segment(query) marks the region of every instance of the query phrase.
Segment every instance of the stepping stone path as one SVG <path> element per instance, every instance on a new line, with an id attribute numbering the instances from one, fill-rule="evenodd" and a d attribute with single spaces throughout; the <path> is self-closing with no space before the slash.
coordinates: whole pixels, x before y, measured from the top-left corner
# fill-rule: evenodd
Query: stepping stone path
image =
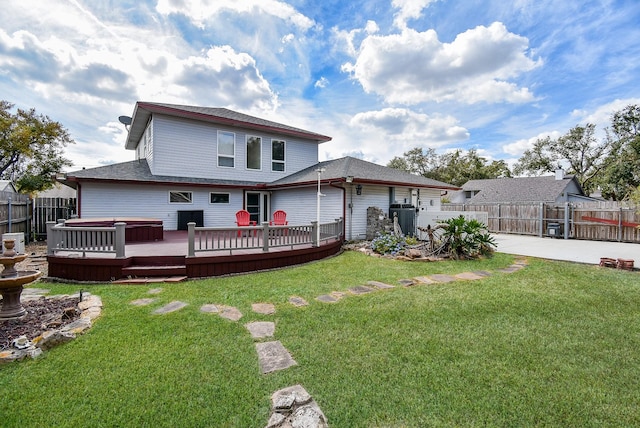
<path id="1" fill-rule="evenodd" d="M 297 364 L 290 354 L 282 344 L 280 341 L 273 341 L 267 342 L 256 343 L 256 348 L 258 355 L 260 369 L 263 374 L 272 373 L 270 372 L 286 369 Z"/>
<path id="2" fill-rule="evenodd" d="M 306 300 L 301 297 L 295 296 L 293 296 L 289 298 L 289 303 L 296 307 L 308 306 L 309 304 Z"/>
<path id="3" fill-rule="evenodd" d="M 268 315 L 274 314 L 275 312 L 275 307 L 273 304 L 265 303 L 254 303 L 256 304 L 252 304 L 252 310 L 256 313 Z"/>
<path id="4" fill-rule="evenodd" d="M 178 301 L 174 301 L 164 306 L 153 311 L 153 314 L 165 314 L 177 311 L 187 306 L 188 304 L 184 302 Z"/>
<path id="5" fill-rule="evenodd" d="M 323 428 L 328 426 L 327 419 L 317 404 L 300 384 L 274 392 L 272 396 L 272 410 L 266 428 L 310 427 Z M 259 342 L 260 339 L 269 338 L 275 336 L 275 323 L 268 321 L 254 321 L 244 325 L 254 340 L 259 341 L 255 344 L 260 370 L 264 374 L 286 369 L 298 364 L 280 341 Z M 465 281 L 480 280 L 493 274 L 487 271 L 472 271 L 453 275 L 441 274 L 433 274 L 426 276 L 419 276 L 412 279 L 402 279 L 397 282 L 406 287 L 422 285 L 449 283 L 455 281 Z M 337 303 L 347 295 L 362 295 L 395 288 L 396 286 L 377 281 L 367 281 L 365 285 L 361 285 L 349 288 L 346 292 L 336 291 L 316 297 L 317 301 L 324 303 Z M 239 321 L 243 315 L 237 308 L 213 304 L 204 304 L 199 310 L 204 313 L 217 313 L 220 317 L 233 321 Z M 273 315 L 276 311 L 275 305 L 268 303 L 253 303 L 252 312 L 263 315 Z M 152 312 L 155 314 L 165 314 L 179 310 L 187 306 L 186 302 L 174 301 Z M 516 272 L 525 267 L 527 263 L 526 259 L 516 259 L 512 265 L 496 271 L 509 274 Z M 287 301 L 296 308 L 310 305 L 303 297 L 291 296 Z M 153 304 L 158 299 L 152 298 L 143 298 L 131 301 L 131 305 L 142 306 Z M 162 288 L 155 288 L 148 291 L 149 295 L 162 293 Z"/>
<path id="6" fill-rule="evenodd" d="M 252 322 L 245 325 L 245 326 L 249 331 L 253 339 L 259 339 L 267 337 L 273 337 L 275 330 L 275 322 L 264 322 L 258 321 L 256 322 Z"/>

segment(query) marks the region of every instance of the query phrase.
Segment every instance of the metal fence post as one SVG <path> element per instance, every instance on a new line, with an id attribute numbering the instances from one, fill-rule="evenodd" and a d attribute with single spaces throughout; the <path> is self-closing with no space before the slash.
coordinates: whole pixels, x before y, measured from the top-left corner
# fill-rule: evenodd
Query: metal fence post
<path id="1" fill-rule="evenodd" d="M 115 244 L 116 258 L 125 258 L 125 231 L 126 223 L 122 222 L 118 222 L 114 224 L 115 228 Z"/>
<path id="2" fill-rule="evenodd" d="M 10 196 L 8 199 L 8 233 L 12 233 L 12 199 Z"/>
<path id="3" fill-rule="evenodd" d="M 570 217 L 570 204 L 569 202 L 565 202 L 564 223 L 564 240 L 569 239 L 569 235 Z"/>
<path id="4" fill-rule="evenodd" d="M 541 202 L 539 205 L 539 226 L 538 235 L 541 239 L 543 237 L 544 229 L 544 203 Z"/>
<path id="5" fill-rule="evenodd" d="M 194 257 L 195 255 L 195 229 L 196 223 L 194 222 L 189 222 L 187 223 L 188 233 L 188 256 L 190 257 Z"/>

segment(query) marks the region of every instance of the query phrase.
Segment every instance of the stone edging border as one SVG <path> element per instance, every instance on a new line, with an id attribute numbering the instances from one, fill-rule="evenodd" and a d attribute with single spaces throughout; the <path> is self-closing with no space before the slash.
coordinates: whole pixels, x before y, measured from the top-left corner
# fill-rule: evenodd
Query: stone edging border
<path id="1" fill-rule="evenodd" d="M 28 357 L 34 359 L 40 356 L 43 352 L 56 346 L 70 341 L 76 338 L 76 335 L 82 334 L 92 327 L 93 321 L 101 315 L 102 306 L 102 302 L 100 297 L 85 292 L 77 306 L 81 313 L 80 317 L 74 321 L 58 329 L 47 330 L 32 341 L 27 342 L 21 349 L 10 349 L 0 352 L 0 365 L 16 361 L 21 361 Z M 80 298 L 79 294 L 73 295 L 58 295 L 44 298 L 50 299 L 73 298 Z"/>

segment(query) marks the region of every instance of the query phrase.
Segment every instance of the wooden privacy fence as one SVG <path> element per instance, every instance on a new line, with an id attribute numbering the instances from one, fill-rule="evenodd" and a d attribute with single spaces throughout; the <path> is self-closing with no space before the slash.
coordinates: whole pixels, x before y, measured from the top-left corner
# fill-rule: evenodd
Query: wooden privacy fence
<path id="1" fill-rule="evenodd" d="M 32 203 L 28 195 L 19 194 L 10 192 L 0 192 L 0 235 L 7 233 L 17 233 L 24 232 L 26 241 L 29 239 L 31 227 L 31 219 Z"/>
<path id="2" fill-rule="evenodd" d="M 47 238 L 47 222 L 58 222 L 58 220 L 68 220 L 72 218 L 76 215 L 76 198 L 55 198 L 37 197 L 33 203 L 33 228 L 35 240 L 43 240 Z"/>
<path id="3" fill-rule="evenodd" d="M 500 233 L 558 237 L 578 239 L 640 243 L 640 217 L 634 208 L 624 207 L 614 203 L 602 204 L 593 204 L 585 203 L 575 204 L 567 203 L 563 205 L 540 203 L 515 203 L 511 204 L 443 204 L 441 208 L 444 211 L 482 211 L 488 214 L 488 228 L 491 232 Z"/>

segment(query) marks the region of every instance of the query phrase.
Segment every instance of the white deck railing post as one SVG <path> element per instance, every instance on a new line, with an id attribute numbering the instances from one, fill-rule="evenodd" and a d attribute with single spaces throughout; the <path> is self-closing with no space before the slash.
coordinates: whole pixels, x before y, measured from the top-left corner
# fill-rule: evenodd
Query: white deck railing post
<path id="1" fill-rule="evenodd" d="M 267 222 L 262 222 L 263 234 L 263 252 L 269 252 L 269 244 L 270 232 L 269 223 Z"/>
<path id="2" fill-rule="evenodd" d="M 194 257 L 195 255 L 195 229 L 196 223 L 194 222 L 189 222 L 188 224 L 187 222 L 188 232 L 188 257 Z"/>
<path id="3" fill-rule="evenodd" d="M 115 245 L 116 258 L 125 258 L 125 233 L 126 223 L 119 222 L 114 224 L 115 228 L 115 238 L 114 247 Z"/>
<path id="4" fill-rule="evenodd" d="M 319 225 L 317 221 L 313 221 L 311 222 L 312 228 L 312 246 L 314 247 L 318 247 L 320 243 L 319 240 Z"/>
<path id="5" fill-rule="evenodd" d="M 54 236 L 54 227 L 56 223 L 55 221 L 48 221 L 46 222 L 47 244 L 47 254 L 49 255 L 53 255 L 57 240 L 56 241 L 56 236 Z"/>

